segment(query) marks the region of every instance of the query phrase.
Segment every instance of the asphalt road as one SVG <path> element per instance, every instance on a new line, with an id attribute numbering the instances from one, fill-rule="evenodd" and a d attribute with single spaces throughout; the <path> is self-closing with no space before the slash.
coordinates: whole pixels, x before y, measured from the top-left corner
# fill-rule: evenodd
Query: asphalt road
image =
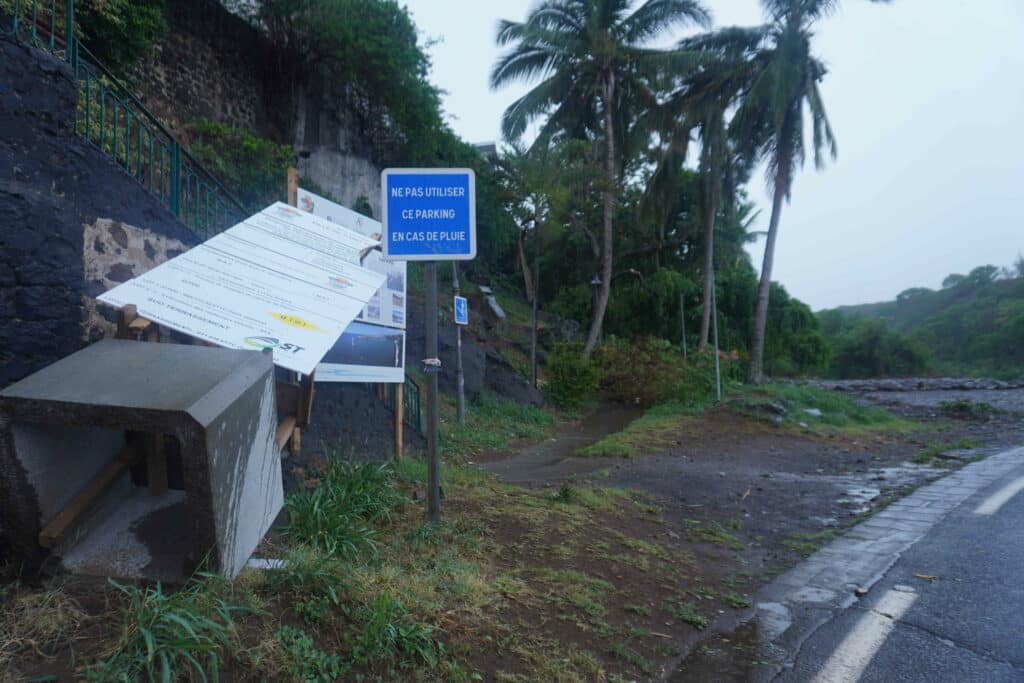
<path id="1" fill-rule="evenodd" d="M 869 682 L 905 682 L 950 683 L 1024 681 L 1024 466 L 1018 466 L 994 483 L 982 488 L 935 524 L 927 534 L 908 549 L 867 595 L 815 631 L 803 644 L 791 669 L 786 670 L 775 680 L 824 683 Z"/>

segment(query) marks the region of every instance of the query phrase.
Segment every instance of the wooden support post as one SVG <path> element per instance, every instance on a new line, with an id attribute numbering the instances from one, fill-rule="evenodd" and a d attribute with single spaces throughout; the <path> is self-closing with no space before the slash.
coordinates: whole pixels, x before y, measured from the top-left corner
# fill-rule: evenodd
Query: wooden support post
<path id="1" fill-rule="evenodd" d="M 288 204 L 294 207 L 297 207 L 298 195 L 298 188 L 299 172 L 297 168 L 291 167 L 288 170 L 287 178 L 288 186 L 287 190 L 288 194 Z"/>
<path id="2" fill-rule="evenodd" d="M 118 318 L 116 338 L 121 339 L 135 339 L 130 327 L 131 323 L 135 321 L 137 317 L 137 306 L 130 304 L 125 306 L 119 311 Z"/>
<path id="3" fill-rule="evenodd" d="M 304 375 L 299 384 L 299 390 L 296 411 L 295 427 L 292 433 L 291 442 L 291 448 L 293 455 L 298 455 L 301 451 L 301 429 L 309 424 L 310 421 L 314 390 L 315 378 L 314 374 Z"/>
<path id="4" fill-rule="evenodd" d="M 404 385 L 400 383 L 395 386 L 395 408 L 394 415 L 395 419 L 394 423 L 395 437 L 395 457 L 396 461 L 400 461 L 403 457 L 404 425 L 404 403 L 403 399 Z"/>

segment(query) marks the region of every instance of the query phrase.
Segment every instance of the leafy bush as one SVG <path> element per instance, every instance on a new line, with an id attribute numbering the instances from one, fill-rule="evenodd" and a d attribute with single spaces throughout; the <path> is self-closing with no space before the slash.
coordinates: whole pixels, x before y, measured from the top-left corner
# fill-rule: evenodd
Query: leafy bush
<path id="1" fill-rule="evenodd" d="M 329 554 L 349 559 L 375 549 L 374 539 L 376 533 L 371 524 L 389 521 L 393 510 L 406 502 L 406 498 L 391 485 L 392 471 L 390 466 L 368 463 L 357 465 L 330 458 L 318 488 L 294 492 L 286 498 L 286 508 L 289 514 L 288 533 L 302 541 Z"/>
<path id="2" fill-rule="evenodd" d="M 648 337 L 629 343 L 619 340 L 611 340 L 602 346 L 597 356 L 601 372 L 601 386 L 607 397 L 619 402 L 651 406 L 663 403 L 698 404 L 708 401 L 715 389 L 714 360 L 712 355 L 692 356 L 690 361 L 683 361 L 677 348 L 666 340 Z M 731 361 L 722 359 L 722 367 L 728 372 Z"/>
<path id="3" fill-rule="evenodd" d="M 219 178 L 245 207 L 254 211 L 259 210 L 283 198 L 287 184 L 287 170 L 292 160 L 292 148 L 288 145 L 280 145 L 272 141 L 254 135 L 248 131 L 209 121 L 202 121 L 195 125 L 191 154 Z"/>
<path id="4" fill-rule="evenodd" d="M 176 594 L 165 593 L 160 585 L 143 588 L 110 582 L 129 598 L 124 621 L 124 633 L 117 649 L 110 657 L 87 672 L 87 680 L 98 683 L 125 683 L 142 679 L 172 681 L 190 673 L 205 681 L 208 674 L 216 680 L 219 660 L 218 652 L 231 644 L 234 634 L 232 613 L 249 610 L 232 606 L 207 594 L 203 581 L 194 580 Z"/>
<path id="5" fill-rule="evenodd" d="M 926 351 L 904 335 L 890 328 L 885 321 L 877 320 L 862 323 L 852 332 L 838 341 L 832 365 L 832 374 L 839 378 L 906 376 L 918 375 L 927 371 L 929 363 Z"/>
<path id="6" fill-rule="evenodd" d="M 564 408 L 575 408 L 594 395 L 598 387 L 599 371 L 595 364 L 582 354 L 583 345 L 576 343 L 559 343 L 546 359 L 545 366 L 547 381 L 547 393 L 556 404 Z"/>

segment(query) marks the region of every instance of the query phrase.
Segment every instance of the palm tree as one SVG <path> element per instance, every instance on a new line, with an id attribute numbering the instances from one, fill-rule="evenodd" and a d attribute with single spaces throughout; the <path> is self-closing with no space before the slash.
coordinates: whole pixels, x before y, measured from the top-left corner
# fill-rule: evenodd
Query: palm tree
<path id="1" fill-rule="evenodd" d="M 545 0 L 536 6 L 524 22 L 501 21 L 496 42 L 512 48 L 498 60 L 491 74 L 491 87 L 498 88 L 515 81 L 541 81 L 529 92 L 511 105 L 503 114 L 503 132 L 510 141 L 520 138 L 532 121 L 547 116 L 535 144 L 546 145 L 556 133 L 576 137 L 601 135 L 605 146 L 600 289 L 584 351 L 591 354 L 600 337 L 611 289 L 614 239 L 613 218 L 616 207 L 623 156 L 621 142 L 627 138 L 631 110 L 641 99 L 652 98 L 647 85 L 662 71 L 681 67 L 687 56 L 675 52 L 650 49 L 644 45 L 673 27 L 688 23 L 708 25 L 709 13 L 695 0 L 647 0 L 632 12 L 632 0 Z"/>
<path id="2" fill-rule="evenodd" d="M 751 54 L 749 60 L 749 80 L 731 125 L 731 131 L 740 149 L 752 158 L 766 162 L 768 187 L 772 195 L 772 209 L 760 279 L 754 325 L 748 381 L 758 383 L 763 381 L 764 347 L 774 255 L 783 203 L 790 200 L 794 176 L 805 160 L 805 116 L 809 113 L 811 126 L 811 147 L 816 167 L 820 170 L 824 164 L 823 151 L 836 157 L 836 142 L 826 114 L 819 84 L 827 73 L 827 68 L 811 51 L 812 27 L 815 22 L 831 13 L 838 4 L 838 0 L 761 0 L 771 20 L 763 29 L 761 43 Z"/>
<path id="3" fill-rule="evenodd" d="M 658 131 L 666 147 L 647 193 L 649 201 L 659 201 L 660 188 L 686 160 L 686 151 L 692 132 L 696 130 L 700 143 L 699 169 L 703 187 L 703 222 L 704 248 L 702 317 L 697 350 L 704 350 L 709 340 L 714 276 L 715 227 L 724 190 L 730 195 L 735 183 L 729 181 L 729 188 L 724 188 L 725 182 L 745 173 L 744 161 L 733 154 L 727 130 L 727 116 L 740 94 L 749 72 L 749 57 L 752 49 L 760 43 L 763 34 L 757 29 L 728 28 L 685 39 L 678 44 L 677 51 L 697 57 L 694 68 L 676 78 L 678 86 L 666 99 L 647 114 L 647 126 Z"/>

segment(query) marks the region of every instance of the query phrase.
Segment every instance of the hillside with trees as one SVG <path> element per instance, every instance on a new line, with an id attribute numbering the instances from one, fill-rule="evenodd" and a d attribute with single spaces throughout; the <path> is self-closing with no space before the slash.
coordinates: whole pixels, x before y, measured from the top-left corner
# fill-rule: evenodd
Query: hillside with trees
<path id="1" fill-rule="evenodd" d="M 1024 257 L 1019 257 L 1012 267 L 980 266 L 966 274 L 952 274 L 944 279 L 941 289 L 913 288 L 900 293 L 895 301 L 855 306 L 846 306 L 819 313 L 822 329 L 833 351 L 830 373 L 840 378 L 909 375 L 926 373 L 959 376 L 991 376 L 1001 378 L 1017 378 L 1024 375 Z"/>

